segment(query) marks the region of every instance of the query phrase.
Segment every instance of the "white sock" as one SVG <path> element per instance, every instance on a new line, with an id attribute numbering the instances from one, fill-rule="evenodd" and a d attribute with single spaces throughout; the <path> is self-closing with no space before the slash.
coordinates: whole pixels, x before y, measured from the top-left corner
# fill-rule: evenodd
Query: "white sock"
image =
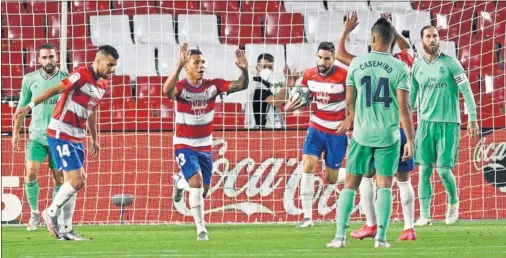
<path id="1" fill-rule="evenodd" d="M 59 219 L 60 232 L 65 233 L 72 231 L 72 220 L 75 208 L 76 201 L 76 197 L 77 193 L 73 195 L 72 196 L 61 208 Z"/>
<path id="2" fill-rule="evenodd" d="M 411 183 L 411 182 L 410 178 L 409 180 L 405 182 L 401 182 L 397 181 L 398 189 L 399 187 L 400 197 L 400 201 L 401 201 L 404 220 L 404 230 L 408 229 L 413 228 L 414 220 L 414 203 L 415 195 L 413 187 Z"/>
<path id="3" fill-rule="evenodd" d="M 361 183 L 359 187 L 360 197 L 360 201 L 365 214 L 366 220 L 366 225 L 369 226 L 373 226 L 377 224 L 376 221 L 375 205 L 374 196 L 374 188 L 373 179 L 371 178 L 367 178 L 363 177 Z"/>
<path id="4" fill-rule="evenodd" d="M 48 215 L 52 217 L 56 216 L 59 209 L 60 208 L 78 191 L 70 184 L 70 181 L 66 181 L 60 188 L 53 201 L 46 211 Z"/>
<path id="5" fill-rule="evenodd" d="M 189 191 L 189 202 L 191 211 L 196 225 L 197 233 L 198 234 L 203 231 L 207 231 L 205 227 L 204 217 L 204 213 L 203 188 L 190 188 Z"/>
<path id="6" fill-rule="evenodd" d="M 177 187 L 179 189 L 184 189 L 182 190 L 190 191 L 190 187 L 188 183 L 185 179 L 183 175 L 177 182 L 176 188 Z"/>
<path id="7" fill-rule="evenodd" d="M 303 173 L 300 186 L 300 197 L 302 201 L 302 206 L 304 214 L 304 218 L 307 218 L 312 219 L 312 215 L 313 211 L 312 208 L 314 192 L 314 174 L 304 173 Z"/>

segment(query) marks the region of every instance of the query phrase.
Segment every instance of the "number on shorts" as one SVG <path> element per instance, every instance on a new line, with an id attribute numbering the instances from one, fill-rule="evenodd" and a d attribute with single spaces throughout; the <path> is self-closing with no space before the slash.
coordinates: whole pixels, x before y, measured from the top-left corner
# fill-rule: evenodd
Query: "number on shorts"
<path id="1" fill-rule="evenodd" d="M 184 166 L 186 162 L 186 161 L 185 157 L 183 153 L 180 153 L 177 157 L 176 155 L 176 160 L 179 166 L 180 167 Z"/>
<path id="2" fill-rule="evenodd" d="M 70 152 L 69 149 L 68 144 L 63 144 L 65 145 L 57 145 L 56 148 L 59 154 L 60 158 L 63 158 L 65 156 L 69 157 L 70 156 Z"/>

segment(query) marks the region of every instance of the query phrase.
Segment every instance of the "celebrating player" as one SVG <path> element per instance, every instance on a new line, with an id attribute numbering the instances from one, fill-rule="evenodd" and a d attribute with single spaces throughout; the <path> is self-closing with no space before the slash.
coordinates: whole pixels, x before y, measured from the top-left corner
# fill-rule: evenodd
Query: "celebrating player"
<path id="1" fill-rule="evenodd" d="M 376 21 L 372 29 L 371 53 L 354 58 L 350 65 L 347 81 L 346 101 L 349 114 L 341 126 L 340 131 L 347 131 L 353 122 L 354 129 L 347 160 L 347 173 L 343 187 L 338 200 L 337 223 L 337 231 L 334 239 L 326 247 L 341 248 L 345 246 L 346 239 L 345 235 L 354 202 L 356 191 L 360 184 L 363 175 L 370 173 L 374 161 L 376 172 L 377 200 L 376 206 L 378 229 L 375 240 L 375 248 L 381 248 L 390 247 L 386 240 L 386 236 L 392 207 L 392 193 L 391 186 L 394 174 L 398 168 L 400 149 L 399 114 L 400 113 L 402 125 L 406 133 L 407 141 L 404 147 L 403 161 L 409 160 L 413 152 L 413 127 L 411 119 L 408 96 L 408 70 L 404 63 L 391 56 L 391 45 L 395 38 L 395 31 L 391 23 L 383 17 Z"/>
<path id="2" fill-rule="evenodd" d="M 96 115 L 95 109 L 105 93 L 108 77 L 114 72 L 119 56 L 115 48 L 106 45 L 99 48 L 91 67 L 79 67 L 69 76 L 53 87 L 45 91 L 26 106 L 16 111 L 15 115 L 18 119 L 40 104 L 58 94 L 62 94 L 57 103 L 47 130 L 48 138 L 51 154 L 56 164 L 56 168 L 65 172 L 68 179 L 61 187 L 50 206 L 41 214 L 51 235 L 62 240 L 84 240 L 72 230 L 72 218 L 75 206 L 75 194 L 85 185 L 86 173 L 83 168 L 84 160 L 84 146 L 82 142 L 86 135 L 86 122 L 91 135 L 92 145 L 90 153 L 93 158 L 98 157 L 99 147 L 97 140 Z M 57 213 L 62 208 L 63 224 L 59 229 Z"/>
<path id="3" fill-rule="evenodd" d="M 36 230 L 41 220 L 38 207 L 39 193 L 39 186 L 37 178 L 42 164 L 47 156 L 49 165 L 52 171 L 54 179 L 53 200 L 64 180 L 63 173 L 57 169 L 54 159 L 50 155 L 46 132 L 56 103 L 59 96 L 54 96 L 32 110 L 32 118 L 29 130 L 30 135 L 25 154 L 25 159 L 26 169 L 24 182 L 27 199 L 29 203 L 31 211 L 31 216 L 27 226 L 28 231 Z M 23 77 L 21 93 L 18 105 L 18 109 L 24 107 L 46 90 L 55 85 L 69 74 L 59 69 L 57 65 L 58 56 L 56 52 L 56 46 L 46 43 L 39 47 L 39 53 L 38 62 L 42 67 L 34 72 L 27 74 Z M 24 116 L 16 116 L 14 120 L 12 143 L 13 150 L 19 150 L 19 131 L 22 124 Z"/>
<path id="4" fill-rule="evenodd" d="M 348 143 L 348 137 L 343 133 L 339 133 L 336 131 L 346 116 L 345 90 L 346 70 L 334 65 L 335 46 L 330 42 L 321 42 L 316 53 L 317 66 L 305 72 L 300 86 L 309 88 L 310 94 L 317 104 L 317 108 L 311 116 L 308 132 L 303 147 L 303 160 L 304 172 L 302 176 L 300 187 L 302 205 L 304 216 L 303 220 L 298 223 L 298 227 L 305 228 L 313 225 L 312 216 L 312 209 L 314 190 L 314 175 L 317 163 L 323 151 L 324 153 L 325 167 L 324 169 L 328 184 L 336 184 L 338 176 L 338 172 L 345 154 Z M 286 106 L 287 111 L 295 110 L 303 104 L 300 98 L 288 102 Z"/>
<path id="5" fill-rule="evenodd" d="M 236 50 L 236 65 L 243 71 L 237 81 L 227 81 L 220 79 L 203 79 L 206 61 L 199 50 L 188 50 L 188 43 L 183 43 L 180 48 L 180 56 L 175 70 L 167 79 L 163 87 L 163 91 L 168 98 L 177 100 L 175 116 L 176 128 L 173 140 L 176 161 L 181 169 L 189 186 L 189 202 L 196 226 L 197 232 L 197 240 L 208 240 L 208 234 L 204 220 L 204 199 L 210 187 L 213 168 L 211 148 L 212 142 L 212 126 L 214 115 L 215 99 L 218 94 L 225 93 L 231 93 L 246 89 L 249 82 L 248 63 L 246 58 L 241 50 Z M 183 189 L 178 189 L 179 181 L 185 181 L 181 179 L 174 183 L 176 194 L 181 196 Z M 187 78 L 179 81 L 177 79 L 183 68 L 186 70 Z"/>
<path id="6" fill-rule="evenodd" d="M 460 124 L 459 89 L 462 94 L 466 105 L 468 109 L 469 123 L 467 128 L 469 133 L 474 139 L 477 134 L 478 126 L 476 112 L 476 106 L 467 76 L 459 61 L 442 53 L 439 49 L 439 37 L 437 29 L 431 26 L 426 26 L 421 31 L 422 40 L 425 53 L 423 60 L 418 60 L 414 65 L 412 79 L 412 90 L 410 94 L 410 103 L 413 108 L 418 97 L 419 122 L 416 140 L 416 148 L 415 163 L 420 165 L 419 180 L 419 197 L 421 216 L 414 225 L 418 226 L 431 225 L 430 212 L 429 212 L 432 193 L 431 176 L 435 166 L 448 195 L 448 206 L 445 220 L 446 224 L 453 224 L 457 221 L 459 214 L 458 210 L 459 204 L 455 179 L 452 172 L 457 160 L 460 131 Z"/>
<path id="7" fill-rule="evenodd" d="M 413 188 L 410 181 L 410 172 L 415 166 L 412 158 L 406 161 L 399 160 L 399 165 L 396 175 L 397 185 L 399 189 L 404 219 L 404 228 L 398 240 L 416 240 L 416 235 L 414 229 L 414 201 L 415 197 Z M 366 220 L 366 224 L 360 229 L 351 233 L 351 236 L 356 239 L 361 239 L 369 237 L 375 237 L 377 231 L 377 227 L 374 200 L 374 188 L 372 178 L 375 174 L 373 169 L 372 173 L 364 174 L 359 188 L 360 194 L 360 202 L 365 213 Z M 355 56 L 347 52 L 345 44 L 349 34 L 358 24 L 358 17 L 356 12 L 352 12 L 347 18 L 336 56 L 339 61 L 349 66 L 351 61 Z M 394 28 L 395 32 L 395 40 L 390 47 L 392 51 L 396 42 L 402 51 L 393 56 L 404 62 L 410 69 L 414 61 L 414 54 L 409 41 L 405 38 Z M 400 154 L 399 159 L 402 159 L 404 146 L 407 140 L 403 129 L 401 127 L 400 132 L 401 139 Z M 386 12 L 381 15 L 390 21 L 390 17 Z"/>

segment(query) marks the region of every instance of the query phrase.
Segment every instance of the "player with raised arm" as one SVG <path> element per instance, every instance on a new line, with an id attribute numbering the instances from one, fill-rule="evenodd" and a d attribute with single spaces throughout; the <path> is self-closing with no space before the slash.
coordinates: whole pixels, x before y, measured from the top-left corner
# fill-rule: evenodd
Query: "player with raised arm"
<path id="1" fill-rule="evenodd" d="M 431 176 L 435 167 L 439 174 L 448 195 L 448 204 L 445 220 L 446 224 L 453 224 L 458 220 L 459 212 L 459 203 L 456 182 L 452 170 L 456 164 L 460 137 L 460 119 L 459 92 L 461 92 L 468 110 L 469 122 L 467 129 L 472 138 L 476 138 L 479 127 L 477 121 L 476 106 L 467 76 L 459 61 L 441 52 L 439 48 L 439 37 L 437 29 L 431 26 L 426 26 L 421 30 L 421 34 L 425 56 L 414 64 L 412 76 L 412 90 L 410 94 L 410 104 L 413 108 L 418 102 L 419 121 L 416 139 L 415 163 L 419 165 L 419 185 L 418 189 L 421 215 L 415 224 L 417 226 L 431 225 L 430 210 L 430 205 L 432 194 Z"/>
<path id="2" fill-rule="evenodd" d="M 375 248 L 382 248 L 390 247 L 386 238 L 392 207 L 392 192 L 391 187 L 394 175 L 398 168 L 400 149 L 399 121 L 406 132 L 407 141 L 404 147 L 403 161 L 409 160 L 413 153 L 413 140 L 414 134 L 409 105 L 408 70 L 405 64 L 392 56 L 391 51 L 392 43 L 395 39 L 395 31 L 391 23 L 383 17 L 378 19 L 372 28 L 371 53 L 354 58 L 350 65 L 347 81 L 346 101 L 349 114 L 338 130 L 345 133 L 353 123 L 354 129 L 347 160 L 347 172 L 343 189 L 339 196 L 337 207 L 337 230 L 334 240 L 326 245 L 331 248 L 344 248 L 346 241 L 346 230 L 354 203 L 356 191 L 361 182 L 362 176 L 371 172 L 373 163 L 375 163 L 376 175 L 377 196 L 376 207 L 378 231 L 375 237 Z"/>
<path id="3" fill-rule="evenodd" d="M 406 161 L 399 160 L 399 164 L 396 175 L 397 185 L 399 189 L 404 221 L 404 228 L 398 240 L 404 241 L 406 240 L 411 241 L 416 240 L 416 234 L 414 228 L 414 202 L 415 196 L 413 187 L 410 181 L 410 173 L 414 168 L 413 158 Z M 375 210 L 373 177 L 375 172 L 373 169 L 372 173 L 364 174 L 359 188 L 361 205 L 365 213 L 366 223 L 363 227 L 351 233 L 351 236 L 356 239 L 363 239 L 369 237 L 375 237 L 377 230 L 376 215 Z M 345 64 L 350 66 L 351 60 L 356 57 L 346 50 L 345 44 L 349 34 L 358 24 L 358 17 L 356 12 L 352 12 L 347 18 L 336 55 L 336 59 Z M 395 40 L 391 46 L 392 51 L 396 43 L 401 51 L 393 56 L 404 62 L 408 68 L 411 68 L 414 62 L 414 53 L 408 40 L 401 35 L 396 29 L 395 32 Z M 406 142 L 406 136 L 404 131 L 401 126 L 400 133 L 401 138 L 400 155 L 399 159 L 402 159 L 404 146 Z M 384 12 L 381 16 L 391 21 L 390 15 Z"/>
<path id="4" fill-rule="evenodd" d="M 319 45 L 316 55 L 317 66 L 304 72 L 303 78 L 299 87 L 307 87 L 313 100 L 317 102 L 317 109 L 311 114 L 310 122 L 306 138 L 303 147 L 303 163 L 304 171 L 300 185 L 300 194 L 304 216 L 302 221 L 298 223 L 298 227 L 305 228 L 313 225 L 312 217 L 313 209 L 314 183 L 314 175 L 318 161 L 324 151 L 325 168 L 324 169 L 328 184 L 336 185 L 339 169 L 346 152 L 348 142 L 348 138 L 345 133 L 338 133 L 337 129 L 346 117 L 345 88 L 345 82 L 347 74 L 346 70 L 338 66 L 334 65 L 335 57 L 335 46 L 330 42 L 322 42 Z M 301 98 L 290 100 L 285 107 L 287 111 L 295 110 L 303 105 Z"/>
<path id="5" fill-rule="evenodd" d="M 74 232 L 72 228 L 72 218 L 75 206 L 75 196 L 78 190 L 84 187 L 86 180 L 86 173 L 83 167 L 84 161 L 84 149 L 83 140 L 86 136 L 86 130 L 87 124 L 91 137 L 91 148 L 90 155 L 94 158 L 98 156 L 99 148 L 97 140 L 97 122 L 96 109 L 106 90 L 108 77 L 114 72 L 119 56 L 115 48 L 107 45 L 100 47 L 91 66 L 78 67 L 72 74 L 53 87 L 45 91 L 26 106 L 17 110 L 15 114 L 16 118 L 26 115 L 29 111 L 57 94 L 61 94 L 55 108 L 47 130 L 47 137 L 50 148 L 51 154 L 55 161 L 57 169 L 64 171 L 68 179 L 61 187 L 50 206 L 41 214 L 51 235 L 62 240 L 85 240 Z M 58 225 L 57 214 L 60 209 L 63 215 L 62 225 Z"/>
<path id="6" fill-rule="evenodd" d="M 236 49 L 236 65 L 241 69 L 242 73 L 236 81 L 227 81 L 220 79 L 207 79 L 203 78 L 205 70 L 205 58 L 199 50 L 188 50 L 188 43 L 183 43 L 180 48 L 180 55 L 174 72 L 170 74 L 163 86 L 163 91 L 169 99 L 176 99 L 175 118 L 176 127 L 173 140 L 176 161 L 183 173 L 188 185 L 182 188 L 188 188 L 190 208 L 196 225 L 197 235 L 197 240 L 208 240 L 208 235 L 204 219 L 204 198 L 210 188 L 213 167 L 212 152 L 211 154 L 213 122 L 216 97 L 222 93 L 231 93 L 247 89 L 249 81 L 248 62 L 242 50 Z M 173 184 L 177 195 L 181 196 L 183 189 L 178 187 L 178 181 L 185 182 L 182 178 Z M 182 68 L 186 70 L 187 78 L 177 81 Z"/>
<path id="7" fill-rule="evenodd" d="M 32 117 L 29 129 L 29 140 L 26 147 L 25 158 L 25 179 L 24 183 L 26 195 L 31 211 L 31 215 L 26 230 L 31 231 L 36 230 L 41 220 L 38 206 L 39 196 L 39 186 L 37 178 L 43 162 L 48 157 L 49 166 L 52 171 L 54 180 L 53 200 L 64 180 L 63 173 L 57 169 L 55 162 L 50 154 L 46 131 L 52 115 L 58 96 L 54 96 L 32 110 Z M 21 92 L 18 105 L 18 109 L 24 107 L 46 90 L 55 85 L 64 78 L 68 76 L 68 73 L 60 69 L 57 65 L 58 56 L 56 50 L 56 46 L 47 43 L 40 46 L 38 51 L 39 53 L 38 61 L 42 68 L 23 76 Z M 25 116 L 18 116 L 14 118 L 12 145 L 14 151 L 19 150 L 19 132 Z"/>

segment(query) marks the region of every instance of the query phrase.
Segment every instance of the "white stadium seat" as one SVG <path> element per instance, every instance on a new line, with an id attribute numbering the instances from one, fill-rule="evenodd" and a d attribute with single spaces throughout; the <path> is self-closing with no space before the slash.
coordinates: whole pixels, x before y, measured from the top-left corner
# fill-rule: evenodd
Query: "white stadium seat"
<path id="1" fill-rule="evenodd" d="M 158 71 L 161 76 L 167 76 L 174 71 L 179 57 L 180 45 L 163 45 L 158 47 L 157 46 L 158 52 Z M 180 79 L 184 78 L 186 77 L 185 70 L 183 69 L 180 74 Z M 195 46 L 189 46 L 188 49 L 195 49 Z"/>
<path id="2" fill-rule="evenodd" d="M 321 12 L 326 10 L 323 1 L 308 1 L 304 2 L 298 1 L 284 1 L 284 6 L 286 11 L 292 13 L 302 13 L 303 15 L 307 12 Z"/>
<path id="3" fill-rule="evenodd" d="M 188 42 L 195 45 L 206 44 L 220 44 L 218 33 L 218 24 L 216 15 L 191 14 L 189 15 L 178 15 L 178 38 L 179 43 Z"/>
<path id="4" fill-rule="evenodd" d="M 451 41 L 441 40 L 440 43 L 440 50 L 447 55 L 452 57 L 457 58 L 456 47 L 456 46 L 455 42 Z M 418 42 L 416 45 L 417 53 L 421 59 L 425 53 L 423 46 L 421 42 Z"/>
<path id="5" fill-rule="evenodd" d="M 344 11 L 348 12 L 355 11 L 366 12 L 370 10 L 367 0 L 348 0 L 346 1 L 329 1 L 327 2 L 329 10 L 334 11 Z"/>
<path id="6" fill-rule="evenodd" d="M 133 15 L 134 25 L 134 30 L 135 40 L 136 44 L 149 45 L 176 45 L 173 23 L 172 15 L 168 14 L 150 14 L 148 15 Z"/>
<path id="7" fill-rule="evenodd" d="M 336 42 L 339 40 L 344 24 L 343 19 L 345 15 L 341 12 L 328 12 L 313 13 L 307 14 L 304 18 L 306 38 L 308 42 L 318 42 L 327 41 Z"/>
<path id="8" fill-rule="evenodd" d="M 91 40 L 93 45 L 95 46 L 106 45 L 104 44 L 119 46 L 128 46 L 133 45 L 131 37 L 130 29 L 129 20 L 127 15 L 102 15 L 100 16 L 90 16 L 90 24 Z"/>
<path id="9" fill-rule="evenodd" d="M 370 2 L 370 6 L 372 10 L 380 12 L 399 13 L 404 13 L 413 9 L 410 1 L 402 0 L 387 1 L 383 0 L 371 0 Z"/>
<path id="10" fill-rule="evenodd" d="M 410 38 L 412 42 L 417 42 L 421 40 L 420 33 L 421 29 L 425 26 L 431 24 L 430 12 L 420 11 L 410 11 L 403 14 L 394 14 L 392 18 L 394 25 L 399 31 L 406 30 L 410 31 Z"/>
<path id="11" fill-rule="evenodd" d="M 290 69 L 300 71 L 311 68 L 316 66 L 316 51 L 318 47 L 318 43 L 297 43 L 293 44 L 286 44 L 286 52 L 287 64 Z"/>
<path id="12" fill-rule="evenodd" d="M 209 78 L 221 78 L 227 80 L 236 80 L 241 74 L 241 70 L 236 66 L 235 61 L 236 61 L 235 52 L 239 47 L 238 46 L 221 44 L 219 45 L 200 45 L 199 48 L 201 50 L 206 61 L 206 69 L 205 76 Z M 252 62 L 252 59 L 247 61 Z"/>
<path id="13" fill-rule="evenodd" d="M 116 70 L 115 75 L 128 75 L 132 77 L 143 76 L 157 76 L 155 64 L 155 52 L 153 46 L 141 46 L 143 45 L 135 46 L 115 46 L 120 56 Z"/>
<path id="14" fill-rule="evenodd" d="M 357 12 L 359 24 L 352 32 L 350 36 L 354 41 L 356 45 L 359 42 L 365 43 L 369 44 L 371 40 L 371 30 L 375 22 L 381 17 L 381 13 L 372 11 L 368 12 Z"/>
<path id="15" fill-rule="evenodd" d="M 245 46 L 246 56 L 248 59 L 251 75 L 252 76 L 256 76 L 256 71 L 257 59 L 260 54 L 266 53 L 271 54 L 274 58 L 274 64 L 275 82 L 284 82 L 285 80 L 283 73 L 283 71 L 285 64 L 285 51 L 283 45 L 269 44 L 246 44 Z"/>

